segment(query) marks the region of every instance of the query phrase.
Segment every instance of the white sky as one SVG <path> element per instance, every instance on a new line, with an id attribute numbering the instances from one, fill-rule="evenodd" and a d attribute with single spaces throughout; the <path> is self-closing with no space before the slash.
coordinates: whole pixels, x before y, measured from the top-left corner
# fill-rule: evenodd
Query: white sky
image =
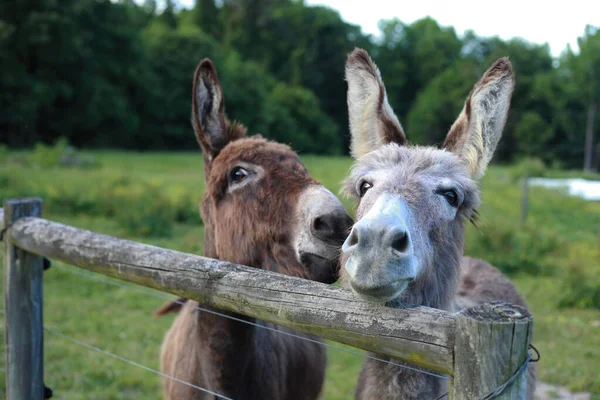
<path id="1" fill-rule="evenodd" d="M 378 35 L 378 20 L 397 17 L 406 24 L 429 15 L 444 26 L 454 26 L 458 35 L 462 35 L 466 29 L 473 29 L 478 36 L 498 36 L 503 39 L 509 39 L 513 37 L 520 37 L 535 43 L 549 43 L 552 55 L 557 57 L 570 43 L 573 50 L 577 51 L 577 38 L 583 34 L 586 24 L 600 26 L 600 0 L 583 0 L 555 1 L 554 6 L 547 0 L 507 0 L 491 2 L 479 0 L 413 0 L 409 1 L 391 0 L 304 0 L 307 5 L 325 5 L 338 10 L 342 18 L 348 22 L 362 27 L 363 32 Z M 181 6 L 190 6 L 195 0 L 179 0 Z"/>

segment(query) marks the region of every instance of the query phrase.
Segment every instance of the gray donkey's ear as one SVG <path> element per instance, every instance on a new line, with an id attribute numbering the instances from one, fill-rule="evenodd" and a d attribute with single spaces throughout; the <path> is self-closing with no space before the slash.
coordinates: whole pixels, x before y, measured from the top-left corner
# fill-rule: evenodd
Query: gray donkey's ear
<path id="1" fill-rule="evenodd" d="M 477 179 L 483 176 L 501 137 L 508 113 L 515 82 L 515 77 L 512 65 L 507 58 L 501 58 L 494 63 L 474 86 L 466 101 L 462 111 L 452 126 L 448 134 L 443 147 L 455 153 L 466 163 L 473 178 Z"/>
<path id="2" fill-rule="evenodd" d="M 365 50 L 357 48 L 348 55 L 345 71 L 348 88 L 347 99 L 351 137 L 351 152 L 354 158 L 358 158 L 382 145 L 393 142 L 402 145 L 406 144 L 406 137 L 399 121 L 388 102 L 384 85 L 379 70 Z"/>

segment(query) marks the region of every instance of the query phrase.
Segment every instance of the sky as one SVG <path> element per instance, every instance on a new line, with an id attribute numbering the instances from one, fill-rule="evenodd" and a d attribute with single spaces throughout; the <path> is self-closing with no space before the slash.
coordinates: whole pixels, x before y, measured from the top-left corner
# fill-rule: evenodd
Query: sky
<path id="1" fill-rule="evenodd" d="M 533 43 L 549 43 L 552 56 L 559 56 L 569 43 L 572 49 L 577 51 L 577 37 L 583 34 L 586 24 L 600 26 L 600 0 L 582 0 L 556 1 L 554 6 L 547 0 L 507 0 L 491 2 L 487 1 L 461 0 L 414 0 L 410 1 L 390 0 L 304 0 L 307 5 L 324 5 L 339 11 L 342 18 L 347 22 L 361 26 L 363 32 L 378 35 L 378 20 L 397 17 L 406 24 L 430 15 L 442 26 L 454 26 L 458 35 L 462 35 L 466 29 L 472 29 L 479 36 L 498 36 L 504 40 L 519 36 Z M 185 7 L 191 6 L 195 0 L 179 0 L 179 4 Z"/>
<path id="2" fill-rule="evenodd" d="M 455 1 L 427 0 L 400 1 L 395 0 L 304 0 L 308 5 L 325 5 L 338 10 L 345 21 L 362 26 L 363 32 L 379 35 L 378 20 L 385 19 L 398 18 L 405 23 L 409 23 L 429 15 L 442 26 L 454 26 L 457 34 L 461 35 L 470 28 L 479 36 L 498 36 L 503 39 L 519 37 L 535 43 L 548 43 L 553 56 L 558 56 L 570 43 L 572 50 L 578 50 L 577 38 L 583 34 L 586 24 L 600 26 L 600 0 L 575 0 L 555 2 L 553 7 L 549 1 L 531 0 L 507 0 L 491 2 L 466 0 Z"/>

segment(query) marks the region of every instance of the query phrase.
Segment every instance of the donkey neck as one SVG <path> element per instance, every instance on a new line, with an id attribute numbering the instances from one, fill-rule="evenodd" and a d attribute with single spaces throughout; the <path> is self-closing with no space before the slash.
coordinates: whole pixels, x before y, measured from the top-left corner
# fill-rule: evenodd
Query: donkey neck
<path id="1" fill-rule="evenodd" d="M 366 359 L 359 381 L 356 400 L 378 399 L 383 400 L 413 400 L 435 398 L 447 390 L 447 381 L 441 378 L 398 366 L 402 365 L 412 369 L 416 367 L 401 360 L 393 359 L 383 355 L 373 353 L 369 353 L 370 356 L 390 361 L 397 365 L 393 365 L 369 358 Z M 391 301 L 387 305 L 395 308 L 416 306 L 416 305 L 448 310 L 452 308 L 454 294 L 458 277 L 458 268 L 437 258 L 439 261 L 432 264 L 427 274 L 417 279 L 401 297 Z"/>
<path id="2" fill-rule="evenodd" d="M 444 241 L 445 245 L 436 248 L 433 258 L 420 277 L 410 285 L 407 291 L 399 298 L 391 301 L 387 305 L 395 308 L 406 307 L 417 305 L 450 311 L 453 307 L 454 299 L 458 282 L 463 248 L 462 231 L 457 229 L 454 241 Z M 420 372 L 370 359 L 366 359 L 359 383 L 357 399 L 406 400 L 413 400 L 437 397 L 447 390 L 447 382 L 444 378 L 428 375 Z M 413 368 L 413 366 L 401 360 L 390 359 L 386 356 L 370 353 L 370 355 Z"/>
<path id="3" fill-rule="evenodd" d="M 236 313 L 208 308 L 231 318 L 201 311 L 197 313 L 199 333 L 199 337 L 208 356 L 208 362 L 212 377 L 220 392 L 234 398 L 259 398 L 268 397 L 266 391 L 270 385 L 255 386 L 261 379 L 252 379 L 256 375 L 264 374 L 263 369 L 270 366 L 260 364 L 262 360 L 267 360 L 277 345 L 265 331 L 264 327 L 278 329 L 275 325 Z M 277 263 L 292 265 L 293 261 L 280 260 L 270 249 L 266 249 L 258 259 L 254 253 L 254 260 L 239 261 L 239 263 L 260 269 L 271 270 L 278 270 Z M 222 259 L 216 252 L 214 244 L 214 230 L 208 225 L 205 232 L 205 256 L 218 259 Z"/>

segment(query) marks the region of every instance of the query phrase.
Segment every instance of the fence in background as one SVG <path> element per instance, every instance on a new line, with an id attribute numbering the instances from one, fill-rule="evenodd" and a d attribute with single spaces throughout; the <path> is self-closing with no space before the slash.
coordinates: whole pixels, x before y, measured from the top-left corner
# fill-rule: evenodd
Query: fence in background
<path id="1" fill-rule="evenodd" d="M 4 233 L 4 269 L 6 364 L 6 399 L 43 399 L 43 320 L 42 316 L 43 262 L 44 257 L 182 297 L 195 300 L 204 305 L 267 321 L 383 355 L 450 376 L 449 398 L 458 400 L 475 399 L 506 383 L 528 358 L 528 349 L 533 323 L 533 317 L 522 307 L 499 302 L 479 305 L 456 314 L 426 307 L 395 309 L 360 300 L 348 290 L 302 279 L 108 236 L 42 219 L 42 201 L 35 198 L 4 200 L 4 210 L 0 209 L 0 228 Z M 527 386 L 527 373 L 522 373 L 495 398 L 504 399 L 524 399 Z"/>
<path id="2" fill-rule="evenodd" d="M 592 201 L 600 201 L 600 191 L 598 182 L 590 182 L 584 179 L 557 179 L 531 178 L 527 172 L 522 176 L 523 185 L 521 199 L 521 205 L 520 222 L 522 226 L 526 223 L 529 210 L 529 190 L 531 185 L 548 188 L 556 188 L 567 189 L 568 195 L 575 195 L 581 198 Z M 598 249 L 600 252 L 600 216 L 598 222 Z M 568 184 L 569 181 L 576 183 Z M 596 188 L 591 189 L 592 185 Z"/>

